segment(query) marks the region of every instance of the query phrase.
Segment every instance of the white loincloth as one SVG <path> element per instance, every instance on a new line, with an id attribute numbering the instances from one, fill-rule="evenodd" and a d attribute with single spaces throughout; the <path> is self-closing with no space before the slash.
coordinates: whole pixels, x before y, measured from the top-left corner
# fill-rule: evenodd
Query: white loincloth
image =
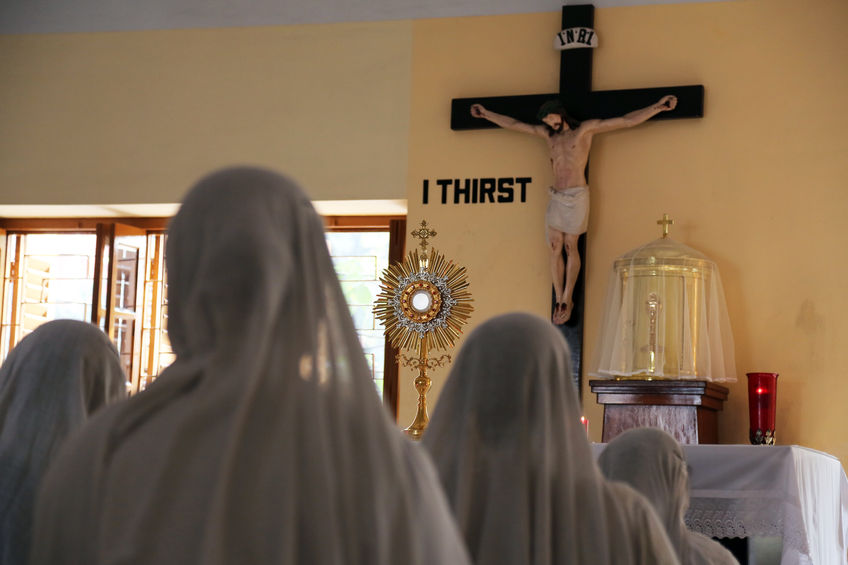
<path id="1" fill-rule="evenodd" d="M 589 207 L 589 194 L 587 185 L 560 190 L 556 190 L 552 187 L 549 188 L 550 197 L 545 217 L 546 227 L 568 234 L 577 235 L 587 232 Z"/>

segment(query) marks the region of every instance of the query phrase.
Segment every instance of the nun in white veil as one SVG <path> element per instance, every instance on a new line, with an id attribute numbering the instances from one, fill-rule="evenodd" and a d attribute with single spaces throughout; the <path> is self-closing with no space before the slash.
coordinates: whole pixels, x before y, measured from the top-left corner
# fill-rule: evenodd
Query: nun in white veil
<path id="1" fill-rule="evenodd" d="M 475 565 L 584 565 L 675 564 L 677 559 L 659 521 L 646 500 L 627 486 L 607 482 L 598 470 L 580 418 L 568 347 L 560 333 L 547 320 L 527 314 L 514 313 L 495 317 L 471 332 L 459 353 L 441 393 L 423 441 L 431 453 Z"/>
<path id="2" fill-rule="evenodd" d="M 93 422 L 63 454 L 47 477 L 37 508 L 33 565 L 164 564 L 398 565 L 467 564 L 467 557 L 429 459 L 394 428 L 378 398 L 326 247 L 322 223 L 306 196 L 291 180 L 261 168 L 230 168 L 207 176 L 190 191 L 169 228 L 166 257 L 169 281 L 169 334 L 177 359 L 147 390 Z"/>
<path id="3" fill-rule="evenodd" d="M 652 502 L 683 565 L 739 565 L 737 561 L 729 551 L 717 542 L 699 533 L 691 531 L 685 526 L 684 517 L 689 504 L 689 480 L 687 466 L 682 448 L 674 438 L 662 429 L 645 427 L 627 430 L 610 441 L 601 454 L 598 461 L 603 474 L 611 480 L 626 482 Z"/>
<path id="4" fill-rule="evenodd" d="M 117 351 L 105 334 L 92 324 L 70 320 L 58 320 L 44 323 L 23 339 L 10 353 L 0 369 L 0 565 L 26 564 L 30 543 L 33 514 L 38 487 L 49 464 L 66 438 L 81 427 L 90 414 L 105 404 L 126 396 L 126 380 Z"/>

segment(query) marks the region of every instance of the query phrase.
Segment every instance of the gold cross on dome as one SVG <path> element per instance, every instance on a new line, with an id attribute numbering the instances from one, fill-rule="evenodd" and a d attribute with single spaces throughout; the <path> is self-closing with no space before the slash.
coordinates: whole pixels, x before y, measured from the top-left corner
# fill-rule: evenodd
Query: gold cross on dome
<path id="1" fill-rule="evenodd" d="M 667 213 L 664 213 L 661 220 L 657 220 L 657 224 L 662 226 L 663 231 L 662 236 L 664 239 L 668 237 L 669 229 L 670 225 L 674 224 L 674 222 Z"/>
<path id="2" fill-rule="evenodd" d="M 423 257 L 426 253 L 426 249 L 428 245 L 428 238 L 437 236 L 437 232 L 428 228 L 426 220 L 422 220 L 420 228 L 411 232 L 412 236 L 421 240 L 419 244 L 421 251 L 418 253 Z"/>

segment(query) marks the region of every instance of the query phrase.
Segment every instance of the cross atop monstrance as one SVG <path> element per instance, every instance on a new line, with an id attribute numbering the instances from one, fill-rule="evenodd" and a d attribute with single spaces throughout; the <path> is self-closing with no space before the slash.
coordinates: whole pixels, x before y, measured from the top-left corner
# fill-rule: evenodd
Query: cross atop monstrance
<path id="1" fill-rule="evenodd" d="M 554 39 L 555 48 L 561 49 L 559 89 L 558 93 L 452 99 L 451 128 L 455 130 L 486 129 L 499 127 L 546 136 L 554 174 L 553 183 L 543 181 L 538 189 L 545 191 L 550 186 L 551 195 L 545 220 L 551 248 L 552 298 L 552 319 L 571 346 L 576 384 L 579 389 L 582 361 L 584 278 L 585 268 L 580 258 L 585 256 L 587 220 L 589 206 L 588 155 L 575 155 L 576 147 L 587 153 L 592 133 L 580 143 L 566 143 L 565 136 L 553 137 L 565 130 L 562 123 L 573 118 L 566 133 L 571 136 L 580 135 L 581 121 L 601 132 L 641 123 L 646 120 L 703 117 L 704 86 L 696 85 L 601 91 L 592 91 L 592 48 L 598 44 L 598 35 L 594 29 L 594 5 L 577 5 L 562 7 L 562 31 Z M 570 206 L 579 210 L 580 219 L 577 212 L 562 212 Z M 568 162 L 578 163 L 576 172 L 567 166 Z M 554 133 L 546 132 L 540 120 Z"/>
<path id="2" fill-rule="evenodd" d="M 656 221 L 657 224 L 662 226 L 662 238 L 667 240 L 669 232 L 669 227 L 674 224 L 674 220 L 670 218 L 670 216 L 666 213 L 664 213 L 662 219 Z"/>
<path id="3" fill-rule="evenodd" d="M 426 220 L 422 220 L 419 228 L 411 232 L 412 237 L 422 240 L 418 245 L 420 248 L 419 254 L 421 257 L 425 257 L 428 244 L 428 238 L 437 236 L 437 232 L 429 229 Z"/>

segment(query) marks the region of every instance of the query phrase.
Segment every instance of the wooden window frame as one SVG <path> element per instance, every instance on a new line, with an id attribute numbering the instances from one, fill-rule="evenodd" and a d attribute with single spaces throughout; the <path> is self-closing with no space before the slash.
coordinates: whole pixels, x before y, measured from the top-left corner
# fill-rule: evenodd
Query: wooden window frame
<path id="1" fill-rule="evenodd" d="M 91 218 L 0 218 L 0 228 L 8 233 L 38 233 L 85 232 L 96 233 L 98 224 L 124 224 L 151 231 L 166 231 L 170 218 L 164 217 L 93 217 Z"/>

